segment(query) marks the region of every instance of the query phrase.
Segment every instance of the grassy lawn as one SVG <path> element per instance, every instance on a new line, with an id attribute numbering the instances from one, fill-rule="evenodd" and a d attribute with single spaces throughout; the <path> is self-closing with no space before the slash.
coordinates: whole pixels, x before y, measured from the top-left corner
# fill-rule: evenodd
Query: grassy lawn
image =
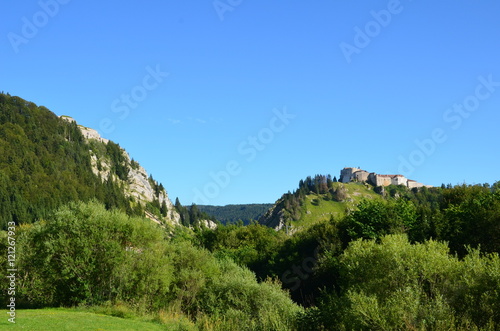
<path id="1" fill-rule="evenodd" d="M 173 330 L 166 325 L 163 325 L 131 319 L 126 319 L 87 312 L 76 311 L 69 309 L 58 309 L 16 310 L 16 324 L 11 323 L 7 320 L 8 316 L 5 311 L 0 322 L 0 330 L 34 330 L 38 331 L 53 330 L 114 330 L 118 331 L 133 330 Z"/>
<path id="2" fill-rule="evenodd" d="M 306 201 L 301 219 L 296 225 L 307 227 L 319 221 L 329 220 L 332 214 L 336 220 L 344 216 L 347 208 L 354 209 L 359 202 L 363 199 L 383 199 L 380 195 L 376 193 L 363 184 L 359 183 L 348 183 L 344 184 L 340 183 L 334 183 L 335 189 L 342 185 L 345 189 L 347 194 L 347 200 L 340 202 L 329 200 L 325 200 L 326 195 L 312 194 L 306 196 Z"/>

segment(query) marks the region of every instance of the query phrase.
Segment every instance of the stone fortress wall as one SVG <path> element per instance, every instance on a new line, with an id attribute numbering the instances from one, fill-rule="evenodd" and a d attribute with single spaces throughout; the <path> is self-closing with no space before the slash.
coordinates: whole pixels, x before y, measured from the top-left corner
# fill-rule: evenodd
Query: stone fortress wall
<path id="1" fill-rule="evenodd" d="M 369 172 L 358 168 L 352 167 L 346 167 L 340 171 L 340 177 L 339 181 L 343 183 L 354 182 L 366 182 L 376 186 L 403 185 L 409 188 L 419 188 L 427 185 L 408 179 L 402 175 L 387 175 L 377 174 L 373 172 Z"/>

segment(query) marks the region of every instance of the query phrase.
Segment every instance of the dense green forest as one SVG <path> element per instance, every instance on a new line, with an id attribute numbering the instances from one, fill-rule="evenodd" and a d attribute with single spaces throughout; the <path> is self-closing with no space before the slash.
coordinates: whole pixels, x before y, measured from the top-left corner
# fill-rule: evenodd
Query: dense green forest
<path id="1" fill-rule="evenodd" d="M 43 106 L 38 106 L 20 98 L 1 93 L 0 98 L 0 228 L 5 229 L 7 222 L 13 221 L 17 224 L 28 223 L 45 218 L 56 208 L 71 201 L 88 201 L 93 198 L 104 203 L 109 208 L 119 208 L 130 214 L 143 214 L 141 208 L 133 209 L 123 191 L 116 182 L 108 178 L 100 179 L 92 172 L 89 147 L 76 124 L 62 120 Z M 118 145 L 110 142 L 107 147 L 107 151 L 114 161 L 114 172 L 121 177 L 126 176 L 126 168 L 119 156 Z"/>
<path id="2" fill-rule="evenodd" d="M 268 209 L 272 207 L 272 204 L 234 204 L 232 205 L 221 206 L 203 205 L 198 205 L 199 210 L 213 217 L 223 224 L 229 224 L 236 223 L 242 221 L 244 225 L 247 225 L 254 221 L 258 220 Z"/>

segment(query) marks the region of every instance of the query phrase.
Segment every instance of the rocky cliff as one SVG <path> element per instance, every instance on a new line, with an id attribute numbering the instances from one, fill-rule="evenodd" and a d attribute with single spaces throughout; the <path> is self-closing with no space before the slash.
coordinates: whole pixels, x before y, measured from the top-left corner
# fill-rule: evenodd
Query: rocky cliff
<path id="1" fill-rule="evenodd" d="M 132 197 L 134 201 L 143 205 L 157 201 L 158 205 L 166 207 L 165 217 L 161 217 L 148 211 L 145 216 L 158 223 L 162 224 L 166 222 L 175 225 L 180 225 L 180 217 L 168 196 L 166 190 L 149 176 L 146 170 L 140 164 L 133 160 L 125 150 L 120 148 L 124 160 L 124 164 L 127 168 L 128 172 L 126 180 L 121 179 L 112 172 L 112 162 L 110 156 L 106 154 L 106 145 L 110 140 L 101 137 L 97 131 L 93 129 L 78 125 L 81 132 L 91 147 L 90 152 L 91 157 L 92 171 L 103 180 L 110 178 L 114 181 L 119 183 L 128 197 Z M 73 118 L 66 116 L 61 116 L 62 119 L 71 122 L 76 122 Z"/>
<path id="2" fill-rule="evenodd" d="M 281 198 L 257 221 L 261 224 L 273 228 L 278 231 L 285 227 L 285 216 L 283 204 Z"/>

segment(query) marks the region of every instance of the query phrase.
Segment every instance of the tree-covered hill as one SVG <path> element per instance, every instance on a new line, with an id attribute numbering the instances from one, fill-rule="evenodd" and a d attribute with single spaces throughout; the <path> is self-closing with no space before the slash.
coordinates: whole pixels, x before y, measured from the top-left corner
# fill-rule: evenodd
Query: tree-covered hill
<path id="1" fill-rule="evenodd" d="M 328 220 L 333 217 L 337 219 L 344 216 L 348 212 L 355 209 L 358 203 L 364 199 L 381 199 L 381 195 L 376 193 L 377 189 L 366 183 L 341 183 L 329 175 L 317 175 L 313 177 L 308 177 L 304 180 L 300 180 L 298 188 L 293 192 L 286 193 L 263 215 L 259 219 L 259 223 L 278 229 L 286 227 L 302 227 L 311 225 L 322 220 Z"/>
<path id="2" fill-rule="evenodd" d="M 140 167 L 137 162 L 128 160 L 125 153 L 116 143 L 84 138 L 82 130 L 75 121 L 60 118 L 48 109 L 18 97 L 0 93 L 0 227 L 4 229 L 9 220 L 17 224 L 30 223 L 45 218 L 55 209 L 72 201 L 87 201 L 94 199 L 103 203 L 109 209 L 115 208 L 120 209 L 131 215 L 144 215 L 145 209 L 161 217 L 167 215 L 168 209 L 173 210 L 172 204 L 162 206 L 159 198 L 166 196 L 163 186 L 150 178 L 138 178 L 153 188 L 153 196 L 141 199 L 126 189 L 134 183 L 133 169 Z"/>
<path id="3" fill-rule="evenodd" d="M 217 220 L 223 224 L 227 224 L 236 223 L 241 220 L 243 224 L 247 225 L 253 220 L 258 220 L 273 204 L 233 204 L 231 205 L 220 206 L 206 205 L 198 205 L 199 210 L 206 213 L 211 216 L 215 217 Z"/>

